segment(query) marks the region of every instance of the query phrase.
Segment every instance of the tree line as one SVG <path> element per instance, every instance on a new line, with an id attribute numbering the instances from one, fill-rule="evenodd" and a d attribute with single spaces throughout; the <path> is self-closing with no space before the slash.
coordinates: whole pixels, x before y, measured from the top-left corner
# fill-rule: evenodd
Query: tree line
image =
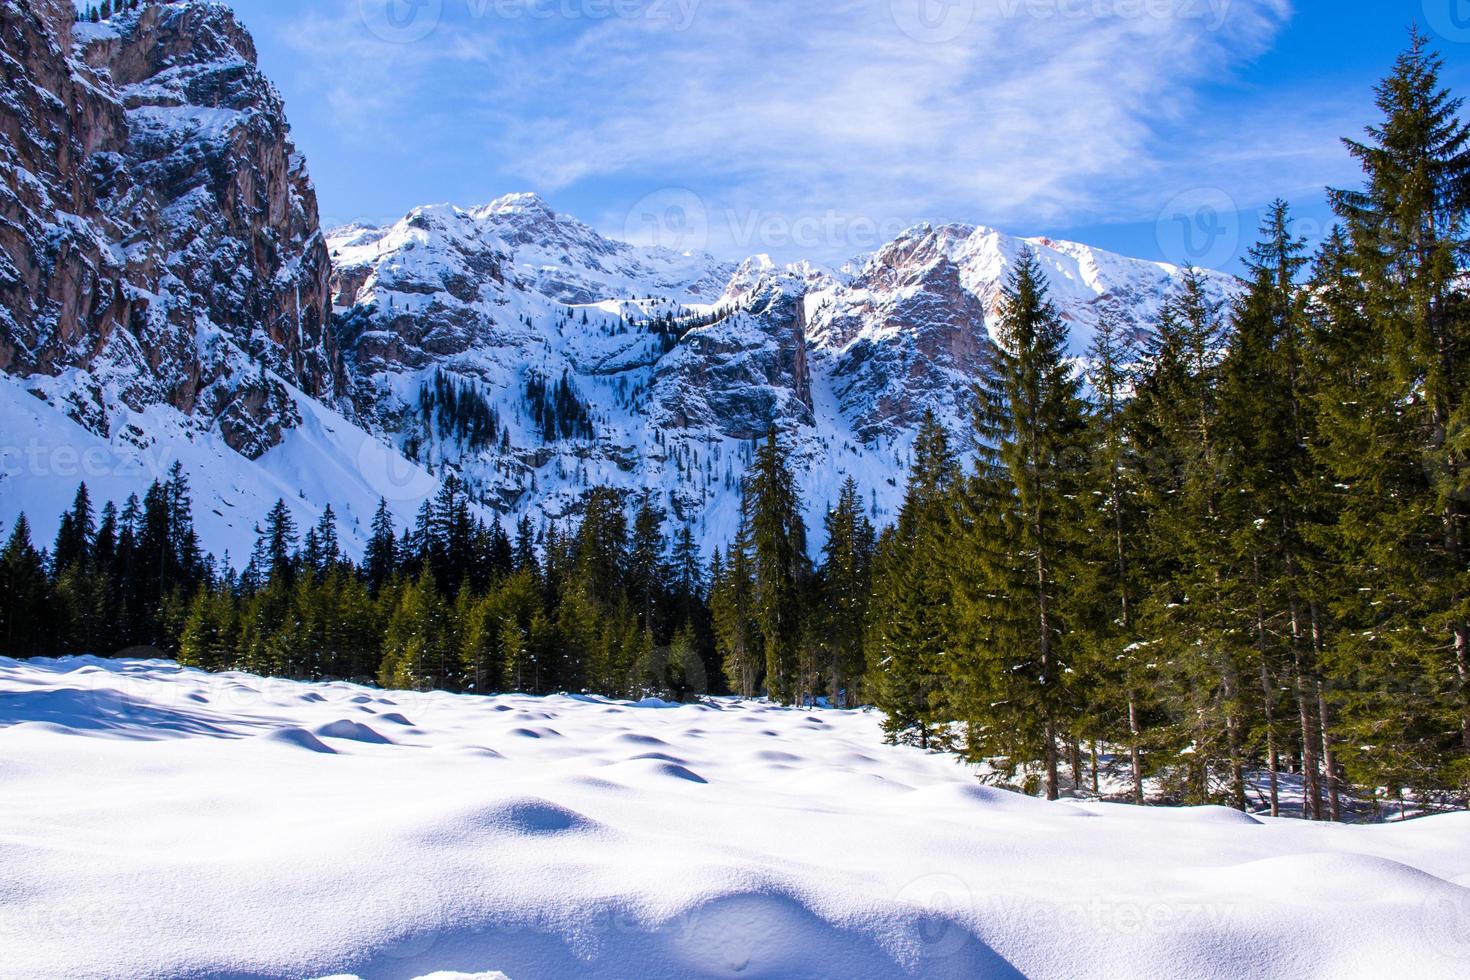
<path id="1" fill-rule="evenodd" d="M 97 23 L 110 19 L 113 14 L 139 9 L 147 0 L 103 0 L 102 5 L 88 5 L 76 11 L 75 16 L 76 22 L 84 22 Z"/>

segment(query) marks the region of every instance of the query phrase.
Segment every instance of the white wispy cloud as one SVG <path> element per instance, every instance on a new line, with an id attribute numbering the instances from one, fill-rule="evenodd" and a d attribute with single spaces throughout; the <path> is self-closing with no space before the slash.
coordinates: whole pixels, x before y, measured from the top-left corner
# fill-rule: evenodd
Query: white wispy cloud
<path id="1" fill-rule="evenodd" d="M 717 213 L 757 211 L 792 217 L 831 213 L 885 222 L 954 215 L 1019 226 L 1137 217 L 1156 204 L 1163 184 L 1204 180 L 1227 155 L 1235 174 L 1292 182 L 1294 171 L 1317 174 L 1335 149 L 1334 138 L 1305 115 L 1298 129 L 1270 131 L 1263 118 L 1199 119 L 1201 93 L 1228 80 L 1239 65 L 1267 48 L 1292 12 L 1290 0 L 724 0 L 336 0 L 302 16 L 292 42 L 314 60 L 345 133 L 366 126 L 411 134 L 427 113 L 462 137 L 464 146 L 525 186 L 552 193 L 590 180 L 621 178 L 631 186 L 691 188 Z M 404 44 L 383 39 L 397 27 L 365 27 L 390 2 L 438 18 L 433 30 Z M 608 208 L 610 231 L 617 229 L 618 202 Z"/>

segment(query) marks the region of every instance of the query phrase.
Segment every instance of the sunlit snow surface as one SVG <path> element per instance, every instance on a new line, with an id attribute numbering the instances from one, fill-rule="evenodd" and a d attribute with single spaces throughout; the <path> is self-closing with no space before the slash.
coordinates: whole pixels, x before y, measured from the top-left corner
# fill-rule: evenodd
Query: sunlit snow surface
<path id="1" fill-rule="evenodd" d="M 730 700 L 680 707 L 571 698 L 457 697 L 202 674 L 155 661 L 0 661 L 0 978 L 181 976 L 414 978 L 440 972 L 538 977 L 1333 977 L 1470 975 L 1470 813 L 1386 826 L 1340 827 L 1255 819 L 1228 810 L 1143 810 L 1117 805 L 1042 802 L 981 786 L 951 760 L 882 744 L 875 714 L 793 710 Z"/>

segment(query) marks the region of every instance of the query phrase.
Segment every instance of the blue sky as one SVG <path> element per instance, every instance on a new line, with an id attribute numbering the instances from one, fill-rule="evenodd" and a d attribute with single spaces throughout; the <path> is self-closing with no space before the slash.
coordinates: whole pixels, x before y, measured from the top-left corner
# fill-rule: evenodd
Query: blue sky
<path id="1" fill-rule="evenodd" d="M 1372 85 L 1386 71 L 1415 21 L 1435 36 L 1452 88 L 1470 95 L 1470 0 L 781 0 L 231 0 L 256 39 L 262 65 L 283 91 L 298 145 L 308 156 L 326 222 L 390 221 L 422 203 L 480 204 L 511 191 L 530 190 L 616 237 L 710 250 L 733 259 L 758 252 L 830 262 L 867 251 L 918 221 L 984 222 L 1015 233 L 1077 239 L 1139 256 L 1236 269 L 1264 203 L 1279 195 L 1296 205 L 1303 233 L 1314 238 L 1328 219 L 1321 188 L 1356 180 L 1353 164 L 1337 142 L 1373 119 Z"/>

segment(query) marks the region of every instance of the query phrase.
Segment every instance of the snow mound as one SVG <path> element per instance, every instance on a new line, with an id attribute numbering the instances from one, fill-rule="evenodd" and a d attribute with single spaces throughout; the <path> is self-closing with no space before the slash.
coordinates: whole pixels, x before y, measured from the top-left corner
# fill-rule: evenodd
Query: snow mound
<path id="1" fill-rule="evenodd" d="M 663 711 L 595 698 L 470 697 L 200 673 L 163 662 L 83 659 L 0 663 L 0 892 L 6 976 L 262 976 L 404 978 L 498 970 L 513 978 L 863 977 L 885 980 L 1057 977 L 1467 976 L 1470 965 L 1470 814 L 1456 814 L 1379 827 L 1342 827 L 1243 816 L 1215 808 L 1176 810 L 1037 800 L 979 784 L 968 768 L 911 747 L 886 746 L 875 713 L 791 709 L 732 699 Z M 350 736 L 382 728 L 343 721 L 344 712 L 387 704 L 415 722 L 412 738 L 383 751 Z"/>
<path id="2" fill-rule="evenodd" d="M 494 805 L 477 818 L 485 826 L 520 834 L 532 835 L 564 833 L 589 829 L 597 825 L 582 814 L 542 799 L 529 797 Z"/>
<path id="3" fill-rule="evenodd" d="M 337 754 L 335 750 L 320 740 L 317 736 L 306 730 L 298 727 L 285 727 L 261 736 L 261 740 L 273 743 L 322 754 Z"/>
<path id="4" fill-rule="evenodd" d="M 371 744 L 393 744 L 392 741 L 369 726 L 349 720 L 341 719 L 315 728 L 315 735 L 325 738 L 348 740 Z"/>

